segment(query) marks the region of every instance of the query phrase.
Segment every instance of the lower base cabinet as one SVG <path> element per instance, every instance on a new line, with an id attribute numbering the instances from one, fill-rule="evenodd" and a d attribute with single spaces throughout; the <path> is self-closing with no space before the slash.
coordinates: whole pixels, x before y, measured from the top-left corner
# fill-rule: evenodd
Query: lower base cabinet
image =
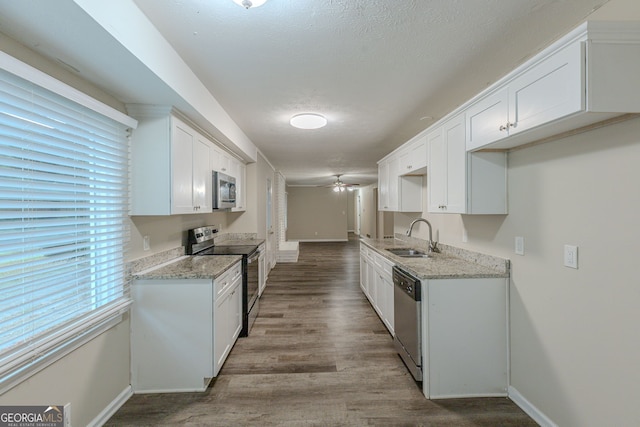
<path id="1" fill-rule="evenodd" d="M 376 312 L 392 336 L 394 335 L 393 287 L 392 270 L 394 263 L 370 249 L 365 245 L 361 243 L 360 274 L 361 272 L 360 281 L 361 288 L 367 297 Z"/>
<path id="2" fill-rule="evenodd" d="M 470 279 L 450 279 L 426 280 L 422 282 L 422 310 L 423 392 L 427 398 L 434 399 L 469 397 L 507 396 L 508 380 L 508 279 L 500 278 L 472 278 Z"/>
<path id="3" fill-rule="evenodd" d="M 241 266 L 239 262 L 215 280 L 207 279 L 164 280 L 159 279 L 135 280 L 132 285 L 131 334 L 131 378 L 133 393 L 161 393 L 205 391 L 212 378 L 216 376 L 239 335 L 242 325 L 242 283 Z"/>

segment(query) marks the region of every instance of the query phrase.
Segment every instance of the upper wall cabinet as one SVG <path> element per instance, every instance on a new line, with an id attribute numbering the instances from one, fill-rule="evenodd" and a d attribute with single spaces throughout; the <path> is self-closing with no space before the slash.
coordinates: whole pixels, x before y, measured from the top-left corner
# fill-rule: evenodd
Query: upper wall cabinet
<path id="1" fill-rule="evenodd" d="M 212 212 L 212 174 L 211 161 L 214 144 L 180 118 L 169 107 L 160 107 L 132 105 L 128 106 L 129 114 L 139 119 L 139 126 L 132 135 L 131 144 L 131 215 L 165 215 L 203 213 Z"/>
<path id="2" fill-rule="evenodd" d="M 640 24 L 633 22 L 618 23 L 606 22 L 587 22 L 531 59 L 472 100 L 461 109 L 466 112 L 467 128 L 466 150 L 493 149 L 507 149 L 582 127 L 627 113 L 640 113 Z"/>
<path id="3" fill-rule="evenodd" d="M 378 181 L 379 186 L 378 203 L 378 209 L 384 211 L 409 212 L 422 212 L 422 175 L 426 174 L 427 158 L 427 142 L 426 133 L 422 132 L 387 156 L 378 163 Z"/>
<path id="4" fill-rule="evenodd" d="M 398 174 L 400 176 L 411 174 L 424 174 L 427 163 L 427 152 L 426 135 L 422 133 L 403 145 L 398 154 L 399 161 Z"/>
<path id="5" fill-rule="evenodd" d="M 461 113 L 432 130 L 427 136 L 428 160 L 428 211 L 434 213 L 483 214 L 507 214 L 506 167 L 506 154 L 502 152 L 467 153 L 465 149 L 465 115 Z"/>
<path id="6" fill-rule="evenodd" d="M 393 156 L 384 159 L 378 163 L 378 210 L 383 211 L 408 212 L 422 212 L 422 176 L 400 176 L 398 171 L 399 161 L 399 156 Z"/>

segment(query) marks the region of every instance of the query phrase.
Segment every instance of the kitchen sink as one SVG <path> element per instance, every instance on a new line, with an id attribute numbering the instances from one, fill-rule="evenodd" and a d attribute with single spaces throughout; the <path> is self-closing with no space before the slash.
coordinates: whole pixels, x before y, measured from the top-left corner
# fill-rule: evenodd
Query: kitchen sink
<path id="1" fill-rule="evenodd" d="M 402 257 L 425 258 L 430 256 L 425 252 L 420 250 L 408 248 L 395 248 L 386 250 L 397 256 Z"/>

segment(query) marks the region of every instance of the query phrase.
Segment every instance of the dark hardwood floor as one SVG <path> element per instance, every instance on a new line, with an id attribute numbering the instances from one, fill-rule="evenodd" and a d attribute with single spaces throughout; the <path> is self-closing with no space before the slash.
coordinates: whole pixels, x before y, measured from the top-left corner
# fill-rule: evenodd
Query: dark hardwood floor
<path id="1" fill-rule="evenodd" d="M 149 395 L 134 395 L 105 425 L 113 426 L 537 426 L 534 422 L 512 402 L 505 398 L 426 400 L 395 352 L 391 337 L 360 290 L 359 283 L 359 248 L 357 239 L 353 238 L 347 243 L 301 243 L 299 263 L 277 265 L 270 273 L 267 287 L 261 299 L 260 313 L 249 337 L 239 339 L 219 375 L 205 393 Z"/>

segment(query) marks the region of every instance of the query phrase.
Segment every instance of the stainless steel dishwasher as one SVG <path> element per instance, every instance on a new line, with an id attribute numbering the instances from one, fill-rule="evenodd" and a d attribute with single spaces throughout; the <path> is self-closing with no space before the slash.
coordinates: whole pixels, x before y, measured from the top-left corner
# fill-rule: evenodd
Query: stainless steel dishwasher
<path id="1" fill-rule="evenodd" d="M 421 281 L 407 272 L 399 268 L 394 266 L 393 270 L 394 296 L 394 326 L 395 336 L 394 341 L 396 349 L 410 372 L 416 381 L 422 381 L 421 318 Z"/>

